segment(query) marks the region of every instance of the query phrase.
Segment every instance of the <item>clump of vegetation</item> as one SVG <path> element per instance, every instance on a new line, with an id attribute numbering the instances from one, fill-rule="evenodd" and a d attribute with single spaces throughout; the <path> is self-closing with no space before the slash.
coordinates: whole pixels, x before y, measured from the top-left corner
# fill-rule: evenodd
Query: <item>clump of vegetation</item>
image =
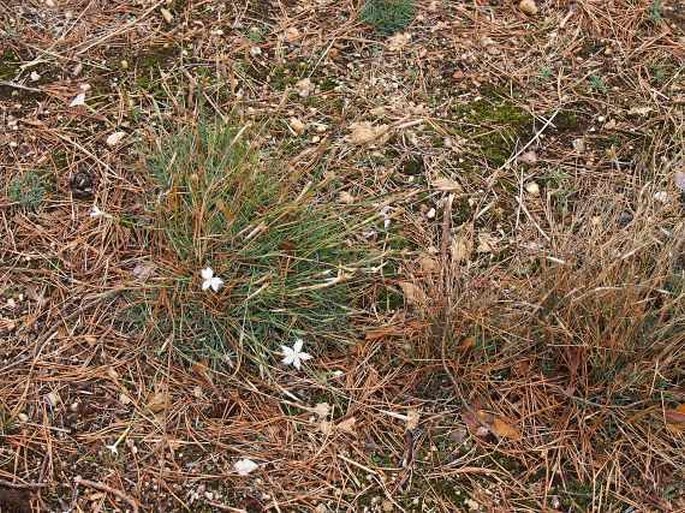
<path id="1" fill-rule="evenodd" d="M 9 80 L 13 79 L 19 67 L 18 56 L 11 50 L 7 48 L 0 56 L 0 80 Z"/>
<path id="2" fill-rule="evenodd" d="M 596 74 L 592 74 L 594 75 L 590 75 L 588 79 L 592 90 L 605 94 L 607 93 L 608 89 L 604 80 L 602 77 Z"/>
<path id="3" fill-rule="evenodd" d="M 648 215 L 634 222 L 628 231 L 619 229 L 621 205 L 611 204 L 600 194 L 584 196 L 569 212 L 575 230 L 566 232 L 557 242 L 557 255 L 564 256 L 557 263 L 538 258 L 534 271 L 522 278 L 511 277 L 504 288 L 494 284 L 473 293 L 474 286 L 486 276 L 449 280 L 451 291 L 427 279 L 424 288 L 435 291 L 436 300 L 428 304 L 422 312 L 428 319 L 432 312 L 438 337 L 413 346 L 436 351 L 427 358 L 448 354 L 459 355 L 451 361 L 455 394 L 474 403 L 494 390 L 505 391 L 512 407 L 506 414 L 526 418 L 534 412 L 536 425 L 526 427 L 532 444 L 552 443 L 562 433 L 572 433 L 580 442 L 578 446 L 558 444 L 558 466 L 578 485 L 566 487 L 565 496 L 585 512 L 588 502 L 595 500 L 591 490 L 592 480 L 605 477 L 612 469 L 591 473 L 592 463 L 621 444 L 629 432 L 632 451 L 616 451 L 613 466 L 636 472 L 659 453 L 669 463 L 679 459 L 679 426 L 662 429 L 664 408 L 670 418 L 678 418 L 684 408 L 678 388 L 682 381 L 683 355 L 676 348 L 683 343 L 682 328 L 685 318 L 682 288 L 669 285 L 684 275 L 682 269 L 674 269 L 674 248 L 679 245 L 680 234 L 653 248 L 639 247 L 635 242 L 656 234 Z M 503 304 L 513 289 L 520 305 L 527 305 L 516 312 Z M 530 472 L 540 467 L 536 461 L 517 457 L 518 463 Z M 670 365 L 662 367 L 657 380 L 651 370 L 668 354 Z M 496 373 L 491 372 L 493 362 L 507 362 L 512 365 L 499 367 Z M 661 468 L 664 475 L 678 470 L 676 464 Z M 560 391 L 556 392 L 548 386 L 553 381 Z M 463 339 L 454 338 L 453 333 L 465 334 Z M 439 301 L 451 295 L 452 301 Z M 515 392 L 525 388 L 526 395 Z M 524 361 L 524 369 L 516 369 Z"/>
<path id="4" fill-rule="evenodd" d="M 477 142 L 483 156 L 491 166 L 497 167 L 503 164 L 509 157 L 516 144 L 517 139 L 523 138 L 532 130 L 534 119 L 527 111 L 509 100 L 498 97 L 495 92 L 491 92 L 488 97 L 464 104 L 458 103 L 452 106 L 453 115 L 460 120 L 459 132 L 462 136 L 471 138 Z"/>
<path id="5" fill-rule="evenodd" d="M 245 133 L 223 123 L 202 123 L 171 136 L 150 158 L 150 170 L 162 193 L 155 209 L 158 233 L 158 256 L 170 278 L 162 292 L 157 292 L 155 298 L 165 311 L 165 321 L 156 326 L 161 332 L 175 332 L 182 339 L 181 350 L 211 359 L 244 350 L 260 361 L 280 344 L 298 337 L 318 343 L 342 341 L 351 330 L 350 319 L 358 290 L 355 283 L 372 263 L 369 254 L 358 249 L 352 240 L 366 222 L 339 207 L 317 199 L 315 187 L 308 186 L 305 178 L 279 164 L 262 162 L 257 152 L 244 141 Z M 218 291 L 201 290 L 201 270 L 209 267 L 223 282 Z"/>
<path id="6" fill-rule="evenodd" d="M 378 31 L 384 34 L 392 34 L 405 28 L 413 19 L 415 12 L 414 0 L 367 0 L 361 12 L 361 20 L 371 25 Z"/>
<path id="7" fill-rule="evenodd" d="M 661 0 L 653 0 L 650 5 L 648 10 L 649 14 L 649 18 L 652 23 L 657 24 L 663 21 L 663 6 Z"/>
<path id="8" fill-rule="evenodd" d="M 24 208 L 31 210 L 35 210 L 42 205 L 48 192 L 48 187 L 43 176 L 35 171 L 30 171 L 19 176 L 14 177 L 9 184 L 8 193 L 8 197 L 12 202 L 17 203 Z"/>

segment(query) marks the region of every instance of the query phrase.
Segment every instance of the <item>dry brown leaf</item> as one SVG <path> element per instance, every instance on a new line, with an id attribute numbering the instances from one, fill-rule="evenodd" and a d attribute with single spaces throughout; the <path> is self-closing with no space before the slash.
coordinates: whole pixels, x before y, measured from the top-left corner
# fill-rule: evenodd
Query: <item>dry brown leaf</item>
<path id="1" fill-rule="evenodd" d="M 417 285 L 413 283 L 409 282 L 400 282 L 399 285 L 408 304 L 415 306 L 421 306 L 427 304 L 428 300 L 425 291 Z"/>
<path id="2" fill-rule="evenodd" d="M 296 41 L 300 38 L 300 31 L 295 27 L 290 27 L 285 30 L 284 34 L 284 38 L 288 43 L 292 43 Z"/>
<path id="3" fill-rule="evenodd" d="M 447 192 L 463 192 L 462 186 L 457 182 L 449 178 L 438 178 L 432 182 L 432 186 L 436 189 L 440 191 Z"/>
<path id="4" fill-rule="evenodd" d="M 685 402 L 674 409 L 664 411 L 666 422 L 668 428 L 674 431 L 681 432 L 685 432 Z"/>
<path id="5" fill-rule="evenodd" d="M 326 435 L 330 435 L 333 431 L 333 423 L 327 420 L 322 420 L 319 424 L 319 429 L 322 433 Z"/>
<path id="6" fill-rule="evenodd" d="M 476 341 L 474 337 L 468 337 L 461 341 L 459 345 L 459 349 L 464 351 L 472 349 L 476 346 Z"/>
<path id="7" fill-rule="evenodd" d="M 537 5 L 534 0 L 522 0 L 519 4 L 519 9 L 525 14 L 529 16 L 533 16 L 537 14 L 539 10 Z"/>
<path id="8" fill-rule="evenodd" d="M 463 418 L 470 431 L 481 437 L 486 435 L 492 433 L 499 438 L 504 438 L 512 440 L 520 440 L 522 436 L 521 432 L 514 426 L 512 421 L 505 416 L 495 415 L 484 410 L 477 410 L 474 412 L 467 412 L 463 414 Z"/>
<path id="9" fill-rule="evenodd" d="M 355 202 L 355 200 L 354 196 L 347 191 L 342 190 L 339 194 L 339 198 L 340 203 L 347 204 L 351 204 Z"/>
<path id="10" fill-rule="evenodd" d="M 348 434 L 356 435 L 356 417 L 349 417 L 343 420 L 336 425 L 336 429 L 337 429 Z"/>
<path id="11" fill-rule="evenodd" d="M 406 429 L 412 431 L 419 427 L 420 415 L 418 410 L 411 408 L 413 409 L 409 409 L 406 415 Z"/>
<path id="12" fill-rule="evenodd" d="M 317 416 L 323 419 L 327 418 L 329 416 L 331 409 L 330 405 L 326 402 L 321 402 L 323 403 L 317 403 L 313 411 Z"/>
<path id="13" fill-rule="evenodd" d="M 498 238 L 488 232 L 482 232 L 478 234 L 478 244 L 476 250 L 479 253 L 491 253 L 495 251 L 498 242 Z"/>
<path id="14" fill-rule="evenodd" d="M 301 135 L 306 129 L 306 124 L 302 122 L 299 118 L 295 117 L 291 117 L 289 120 L 289 124 L 292 129 L 296 134 Z"/>
<path id="15" fill-rule="evenodd" d="M 148 401 L 147 406 L 150 411 L 154 413 L 159 413 L 167 409 L 170 405 L 170 400 L 169 396 L 166 392 L 162 391 L 156 391 L 150 398 Z"/>
<path id="16" fill-rule="evenodd" d="M 501 416 L 495 416 L 489 429 L 499 438 L 507 438 L 513 440 L 520 440 L 522 436 L 521 432 L 516 427 L 512 425 L 511 421 L 505 417 Z"/>
<path id="17" fill-rule="evenodd" d="M 369 122 L 356 122 L 349 126 L 351 131 L 348 136 L 348 140 L 355 145 L 364 145 L 381 139 L 388 133 L 389 127 L 386 125 L 381 125 L 375 126 Z"/>
<path id="18" fill-rule="evenodd" d="M 472 248 L 472 243 L 470 239 L 464 236 L 455 236 L 452 240 L 450 250 L 451 256 L 453 261 L 457 263 L 463 263 L 469 260 Z"/>
<path id="19" fill-rule="evenodd" d="M 396 51 L 400 50 L 406 46 L 410 42 L 412 37 L 410 33 L 404 33 L 400 32 L 392 36 L 388 40 L 388 49 L 391 51 Z"/>
<path id="20" fill-rule="evenodd" d="M 424 255 L 419 258 L 419 265 L 422 271 L 426 274 L 433 274 L 439 272 L 440 268 L 438 261 L 434 258 L 428 255 Z"/>
<path id="21" fill-rule="evenodd" d="M 476 417 L 473 411 L 469 409 L 465 409 L 462 414 L 462 418 L 467 428 L 472 429 L 470 428 L 475 428 L 478 424 Z"/>
<path id="22" fill-rule="evenodd" d="M 480 424 L 484 424 L 488 426 L 491 425 L 494 420 L 494 415 L 484 410 L 477 410 L 476 413 L 476 418 L 479 423 Z"/>
<path id="23" fill-rule="evenodd" d="M 463 412 L 462 417 L 467 429 L 473 434 L 480 437 L 485 436 L 489 433 L 489 429 L 486 427 L 489 419 L 482 419 L 483 415 L 489 415 L 484 412 L 468 410 Z"/>

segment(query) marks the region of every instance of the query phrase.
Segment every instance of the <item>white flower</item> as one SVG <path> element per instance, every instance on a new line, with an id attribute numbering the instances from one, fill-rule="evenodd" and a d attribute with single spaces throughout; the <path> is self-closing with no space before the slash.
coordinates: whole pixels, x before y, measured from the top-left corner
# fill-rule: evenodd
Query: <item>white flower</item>
<path id="1" fill-rule="evenodd" d="M 120 131 L 111 134 L 107 137 L 106 142 L 107 146 L 112 147 L 113 147 L 117 146 L 126 135 L 126 132 Z"/>
<path id="2" fill-rule="evenodd" d="M 119 454 L 117 445 L 113 444 L 111 445 L 105 445 L 106 449 L 108 449 L 112 454 L 112 455 L 116 456 Z"/>
<path id="3" fill-rule="evenodd" d="M 105 445 L 106 449 L 107 449 L 111 452 L 113 456 L 117 456 L 119 454 L 118 449 L 118 445 L 122 443 L 122 442 L 126 437 L 130 431 L 132 427 L 133 426 L 129 426 L 117 439 L 113 444 L 109 445 Z"/>
<path id="4" fill-rule="evenodd" d="M 384 206 L 380 211 L 380 213 L 383 218 L 383 223 L 384 227 L 386 230 L 390 227 L 391 223 L 391 219 L 390 214 L 391 209 L 390 206 Z"/>
<path id="5" fill-rule="evenodd" d="M 294 343 L 292 348 L 284 345 L 281 345 L 282 352 L 284 356 L 282 363 L 286 365 L 293 365 L 298 371 L 301 367 L 301 362 L 311 359 L 311 355 L 302 351 L 303 345 L 304 343 L 302 339 L 297 339 Z"/>
<path id="6" fill-rule="evenodd" d="M 222 279 L 217 276 L 214 276 L 214 270 L 210 267 L 201 270 L 201 275 L 203 279 L 202 288 L 203 291 L 211 288 L 214 292 L 218 292 L 221 287 L 223 286 L 224 282 Z"/>
<path id="7" fill-rule="evenodd" d="M 247 458 L 238 460 L 234 463 L 233 467 L 236 472 L 241 476 L 246 476 L 258 468 L 258 464 L 252 460 Z"/>
<path id="8" fill-rule="evenodd" d="M 69 106 L 72 107 L 80 106 L 84 106 L 85 104 L 85 100 L 86 96 L 85 92 L 81 92 L 74 97 Z"/>

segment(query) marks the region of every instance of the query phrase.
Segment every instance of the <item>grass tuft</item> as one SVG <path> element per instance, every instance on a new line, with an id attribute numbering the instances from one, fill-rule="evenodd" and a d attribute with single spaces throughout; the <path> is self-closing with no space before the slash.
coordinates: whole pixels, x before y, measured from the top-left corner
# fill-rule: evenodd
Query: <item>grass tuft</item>
<path id="1" fill-rule="evenodd" d="M 415 12 L 414 0 L 367 0 L 361 12 L 361 17 L 362 21 L 371 25 L 379 32 L 385 34 L 391 34 L 397 32 L 406 28 L 413 19 Z"/>
<path id="2" fill-rule="evenodd" d="M 31 210 L 36 210 L 43 204 L 48 192 L 48 187 L 43 176 L 35 171 L 30 171 L 12 179 L 8 188 L 8 197 L 12 202 L 17 203 L 24 208 Z"/>
<path id="3" fill-rule="evenodd" d="M 350 317 L 354 311 L 356 282 L 370 262 L 370 255 L 356 247 L 352 239 L 368 221 L 316 197 L 316 188 L 278 161 L 261 159 L 258 152 L 245 141 L 249 134 L 230 125 L 206 122 L 171 135 L 151 156 L 148 166 L 161 192 L 154 208 L 157 221 L 159 260 L 163 262 L 169 279 L 162 290 L 151 291 L 158 308 L 165 309 L 165 321 L 156 327 L 161 334 L 175 333 L 180 339 L 182 352 L 205 358 L 216 359 L 245 350 L 260 362 L 281 343 L 300 337 L 322 344 L 342 341 L 351 331 Z M 200 269 L 210 265 L 226 284 L 219 293 L 201 291 Z"/>

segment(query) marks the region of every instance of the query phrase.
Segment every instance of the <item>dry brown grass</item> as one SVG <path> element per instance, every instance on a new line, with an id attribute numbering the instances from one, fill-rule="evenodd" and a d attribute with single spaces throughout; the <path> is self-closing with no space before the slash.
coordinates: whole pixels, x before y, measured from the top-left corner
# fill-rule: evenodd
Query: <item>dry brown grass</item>
<path id="1" fill-rule="evenodd" d="M 670 410 L 685 402 L 683 205 L 672 179 L 685 160 L 683 105 L 684 13 L 677 2 L 540 2 L 541 13 L 529 20 L 508 2 L 419 2 L 409 41 L 383 39 L 359 22 L 357 2 L 135 2 L 11 0 L 0 5 L 0 341 L 0 509 L 12 511 L 422 511 L 683 511 L 684 432 L 668 422 Z M 315 183 L 313 202 L 339 202 L 372 220 L 386 205 L 391 227 L 349 239 L 351 244 L 383 254 L 382 269 L 355 290 L 354 334 L 329 350 L 308 341 L 316 357 L 302 372 L 287 370 L 269 353 L 261 361 L 235 343 L 229 363 L 181 358 L 179 333 L 155 338 L 154 326 L 195 296 L 170 293 L 141 304 L 143 321 L 131 317 L 130 298 L 161 281 L 142 284 L 132 271 L 166 253 L 139 225 L 151 219 L 156 191 L 144 154 L 162 135 L 196 123 L 206 114 L 261 128 L 254 141 L 268 164 L 274 157 L 300 181 Z M 11 184 L 33 171 L 45 181 L 44 199 L 35 211 L 18 205 Z M 360 120 L 388 126 L 390 137 L 373 147 L 350 144 L 349 127 Z M 238 476 L 232 464 L 249 457 L 261 466 L 248 476 Z M 307 98 L 297 94 L 297 81 L 309 77 L 317 87 Z M 87 82 L 86 107 L 70 108 L 69 103 Z M 127 133 L 120 146 L 108 147 L 106 138 L 118 129 Z M 166 278 L 188 272 L 169 256 Z M 113 217 L 90 218 L 93 203 Z M 302 136 L 293 127 L 294 116 L 308 126 Z M 533 149 L 537 161 L 513 158 Z M 323 402 L 331 407 L 323 419 L 315 408 Z M 161 6 L 173 13 L 172 23 L 163 20 Z M 75 185 L 92 182 L 92 193 Z"/>

